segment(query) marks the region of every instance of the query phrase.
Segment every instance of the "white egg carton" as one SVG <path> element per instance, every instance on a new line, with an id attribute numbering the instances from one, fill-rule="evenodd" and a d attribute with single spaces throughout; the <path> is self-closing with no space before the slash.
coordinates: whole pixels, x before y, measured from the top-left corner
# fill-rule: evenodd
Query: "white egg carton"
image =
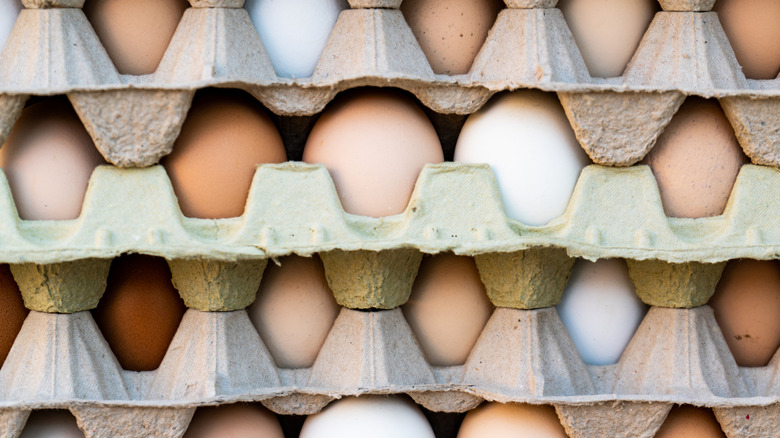
<path id="1" fill-rule="evenodd" d="M 556 0 L 506 0 L 508 8 L 502 11 L 468 74 L 453 76 L 435 75 L 398 8 L 402 1 L 374 0 L 351 1 L 352 9 L 342 12 L 312 77 L 296 80 L 277 77 L 241 0 L 189 0 L 193 7 L 187 10 L 155 74 L 140 76 L 119 75 L 82 11 L 83 0 L 24 0 L 25 7 L 0 58 L 0 142 L 4 140 L 29 95 L 67 94 L 103 156 L 118 166 L 150 166 L 171 151 L 196 89 L 212 86 L 243 88 L 278 115 L 315 115 L 342 90 L 365 86 L 392 86 L 409 91 L 435 113 L 470 114 L 482 107 L 495 92 L 531 87 L 557 93 L 581 145 L 597 164 L 627 166 L 642 160 L 688 94 L 719 99 L 744 151 L 757 164 L 780 166 L 775 140 L 780 133 L 780 80 L 746 80 L 716 14 L 709 11 L 715 1 L 660 1 L 664 11 L 657 14 L 621 78 L 591 78 Z"/>

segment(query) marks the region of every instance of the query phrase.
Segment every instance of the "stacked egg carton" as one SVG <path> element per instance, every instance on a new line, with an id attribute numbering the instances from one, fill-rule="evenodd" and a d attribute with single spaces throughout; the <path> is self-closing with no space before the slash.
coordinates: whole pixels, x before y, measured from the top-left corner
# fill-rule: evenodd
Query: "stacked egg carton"
<path id="1" fill-rule="evenodd" d="M 25 7 L 0 58 L 0 142 L 4 141 L 29 96 L 67 94 L 101 153 L 118 167 L 100 167 L 93 173 L 80 219 L 67 221 L 19 221 L 6 179 L 0 177 L 0 261 L 9 263 L 30 313 L 0 373 L 0 430 L 10 437 L 20 432 L 31 409 L 58 407 L 71 409 L 87 436 L 180 436 L 199 405 L 258 400 L 279 414 L 314 414 L 336 397 L 369 393 L 405 393 L 433 411 L 465 412 L 485 400 L 553 404 L 570 437 L 653 436 L 674 402 L 711 407 L 729 437 L 770 436 L 780 428 L 780 352 L 766 368 L 738 368 L 706 303 L 727 260 L 739 258 L 772 259 L 780 252 L 780 172 L 780 157 L 772 147 L 780 137 L 780 80 L 746 80 L 708 0 L 665 0 L 622 78 L 591 79 L 555 0 L 508 0 L 468 75 L 435 76 L 398 8 L 402 0 L 350 0 L 352 9 L 342 13 L 311 79 L 277 78 L 241 0 L 192 0 L 156 73 L 138 77 L 119 75 L 80 9 L 84 0 L 24 0 Z M 499 91 L 529 87 L 557 93 L 580 142 L 596 164 L 583 170 L 565 215 L 542 227 L 531 227 L 506 217 L 492 173 L 488 166 L 446 163 L 426 166 L 404 214 L 379 219 L 344 214 L 328 172 L 321 166 L 291 163 L 258 167 L 243 217 L 215 220 L 183 218 L 165 171 L 154 163 L 170 152 L 196 90 L 212 86 L 245 89 L 277 115 L 316 115 L 340 91 L 361 86 L 390 86 L 408 90 L 436 114 L 471 114 Z M 665 217 L 653 175 L 647 167 L 623 167 L 639 162 L 688 95 L 718 98 L 747 154 L 756 165 L 743 166 L 723 216 L 692 220 Z M 161 366 L 153 372 L 122 371 L 89 313 L 104 292 L 111 259 L 129 251 L 165 257 L 188 310 Z M 321 254 L 330 285 L 342 309 L 314 365 L 308 369 L 278 369 L 243 309 L 253 302 L 267 259 L 290 254 Z M 464 366 L 430 367 L 398 307 L 407 300 L 423 253 L 446 252 L 474 256 L 489 295 L 497 308 Z M 616 366 L 586 366 L 580 358 L 555 310 L 575 259 L 626 258 L 639 297 L 652 307 Z"/>

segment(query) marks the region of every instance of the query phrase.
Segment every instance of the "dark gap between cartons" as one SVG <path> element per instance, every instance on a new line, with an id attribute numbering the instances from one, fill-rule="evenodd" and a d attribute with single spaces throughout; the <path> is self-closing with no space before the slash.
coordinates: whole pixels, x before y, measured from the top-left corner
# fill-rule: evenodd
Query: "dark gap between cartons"
<path id="1" fill-rule="evenodd" d="M 457 413 L 435 412 L 430 411 L 421 406 L 419 406 L 422 411 L 428 420 L 435 434 L 436 438 L 456 438 L 460 427 L 466 413 Z"/>
<path id="2" fill-rule="evenodd" d="M 453 161 L 455 147 L 462 128 L 468 116 L 469 115 L 449 114 L 438 113 L 424 106 L 423 107 L 424 111 L 435 128 L 441 144 L 445 161 Z"/>
<path id="3" fill-rule="evenodd" d="M 319 114 L 308 116 L 279 116 L 273 113 L 269 113 L 281 136 L 287 155 L 288 160 L 293 161 L 302 161 L 302 157 L 305 145 L 309 135 L 314 125 L 321 115 Z"/>
<path id="4" fill-rule="evenodd" d="M 285 438 L 298 438 L 300 434 L 303 424 L 307 417 L 308 416 L 302 415 L 283 415 L 277 414 L 277 417 L 281 425 Z"/>

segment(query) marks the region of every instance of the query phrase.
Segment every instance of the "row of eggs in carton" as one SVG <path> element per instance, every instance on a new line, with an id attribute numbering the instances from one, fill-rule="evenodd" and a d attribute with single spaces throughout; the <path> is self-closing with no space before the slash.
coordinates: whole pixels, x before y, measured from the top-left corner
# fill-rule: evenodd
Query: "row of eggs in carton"
<path id="1" fill-rule="evenodd" d="M 29 10 L 29 14 L 43 14 L 49 18 L 40 23 L 18 24 L 0 64 L 0 84 L 7 82 L 6 93 L 0 95 L 0 104 L 5 110 L 0 129 L 0 141 L 7 135 L 29 95 L 67 93 L 99 150 L 110 162 L 122 166 L 149 166 L 171 151 L 196 89 L 206 86 L 234 86 L 248 91 L 274 113 L 285 116 L 315 115 L 342 90 L 368 85 L 385 86 L 390 78 L 395 86 L 411 92 L 435 114 L 468 114 L 477 111 L 497 91 L 528 87 L 557 91 L 578 141 L 597 164 L 627 166 L 642 160 L 688 95 L 719 98 L 742 146 L 756 164 L 779 165 L 773 141 L 780 124 L 776 117 L 776 80 L 751 91 L 741 90 L 745 84 L 720 78 L 728 68 L 710 59 L 716 36 L 699 34 L 678 53 L 661 55 L 633 62 L 642 77 L 630 85 L 593 84 L 571 72 L 556 74 L 549 69 L 584 70 L 584 63 L 546 58 L 561 51 L 549 47 L 530 49 L 541 43 L 532 36 L 512 53 L 498 53 L 517 38 L 518 24 L 505 26 L 508 41 L 487 42 L 481 58 L 507 71 L 493 74 L 488 66 L 473 67 L 487 78 L 476 88 L 460 80 L 440 84 L 441 80 L 416 73 L 425 56 L 385 52 L 418 47 L 408 28 L 410 41 L 395 41 L 390 37 L 403 33 L 403 21 L 378 32 L 378 22 L 371 26 L 350 17 L 371 12 L 365 8 L 343 15 L 347 31 L 370 33 L 362 37 L 351 35 L 330 38 L 334 53 L 322 55 L 322 78 L 312 77 L 310 83 L 257 79 L 258 73 L 272 68 L 255 65 L 252 60 L 264 52 L 262 43 L 240 40 L 239 36 L 257 36 L 244 9 L 218 8 L 190 8 L 192 19 L 183 21 L 157 73 L 138 77 L 171 76 L 150 84 L 111 72 L 100 74 L 101 68 L 112 64 L 80 9 Z M 662 35 L 647 37 L 648 56 L 657 54 L 661 48 L 685 38 L 672 38 L 668 23 L 659 25 Z M 561 16 L 559 26 L 548 29 L 553 36 L 571 35 Z M 737 62 L 727 46 L 733 75 L 742 75 Z M 527 78 L 503 77 L 522 70 L 528 72 Z M 119 8 L 111 13 L 123 18 L 133 15 Z M 669 12 L 662 16 L 676 21 L 681 13 Z M 299 59 L 298 49 L 280 51 Z M 58 10 L 70 11 L 68 17 L 55 17 Z M 59 20 L 57 27 L 40 24 L 49 20 Z M 59 49 L 82 52 L 49 54 Z M 260 14 L 276 24 L 273 14 Z M 542 9 L 555 17 L 558 9 Z M 394 11 L 380 9 L 376 14 L 389 14 Z M 71 37 L 77 39 L 73 44 L 62 44 Z M 772 16 L 759 7 L 761 17 Z M 755 40 L 777 40 L 772 36 Z M 678 22 L 683 30 L 692 27 Z M 533 10 L 514 10 L 523 14 Z M 609 41 L 624 40 L 610 36 Z M 121 29 L 138 29 L 128 25 Z"/>
<path id="2" fill-rule="evenodd" d="M 155 72 L 188 6 L 186 0 L 170 0 L 165 2 L 91 1 L 63 4 L 58 7 L 73 7 L 83 3 L 86 16 L 119 73 L 126 75 L 147 75 Z M 563 0 L 534 7 L 554 7 L 556 3 L 573 34 L 573 38 L 592 76 L 598 78 L 619 77 L 629 63 L 653 17 L 661 8 L 656 0 L 613 1 Z M 462 75 L 467 73 L 505 4 L 499 0 L 445 2 L 438 0 L 405 1 L 401 5 L 402 18 L 410 27 L 433 72 L 440 75 Z M 304 1 L 282 3 L 258 0 L 242 2 L 279 77 L 306 78 L 312 75 L 341 12 L 349 8 L 346 0 Z M 780 15 L 775 3 L 761 0 L 740 1 L 720 0 L 715 6 L 743 72 L 750 79 L 774 79 L 780 72 L 780 48 L 774 23 Z M 22 0 L 4 0 L 0 44 L 2 48 L 22 7 Z M 558 42 L 568 42 L 563 35 Z M 31 1 L 31 7 L 42 7 Z M 230 8 L 240 6 L 223 4 Z"/>
<path id="3" fill-rule="evenodd" d="M 377 218 L 403 213 L 424 165 L 444 162 L 445 154 L 437 130 L 414 100 L 399 92 L 368 88 L 344 93 L 318 117 L 306 139 L 301 158 L 306 162 L 324 164 L 333 179 L 341 204 L 347 213 Z M 591 162 L 579 145 L 556 97 L 537 91 L 518 91 L 494 97 L 490 104 L 464 121 L 454 148 L 454 160 L 462 163 L 489 163 L 496 176 L 506 215 L 529 226 L 543 226 L 564 213 L 583 168 Z M 228 218 L 242 216 L 257 164 L 285 162 L 290 153 L 271 118 L 255 100 L 240 90 L 207 89 L 199 91 L 171 154 L 162 160 L 184 216 L 199 218 Z M 92 170 L 104 162 L 72 108 L 64 98 L 36 98 L 27 105 L 0 152 L 0 160 L 22 220 L 62 220 L 78 218 Z M 652 168 L 666 214 L 671 217 L 701 218 L 722 214 L 741 166 L 748 162 L 717 102 L 689 97 L 643 162 Z"/>

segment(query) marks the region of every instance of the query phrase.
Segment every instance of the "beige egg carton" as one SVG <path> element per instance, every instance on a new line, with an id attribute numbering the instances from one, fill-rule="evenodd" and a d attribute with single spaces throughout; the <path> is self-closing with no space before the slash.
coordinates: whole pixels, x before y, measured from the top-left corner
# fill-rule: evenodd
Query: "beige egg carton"
<path id="1" fill-rule="evenodd" d="M 27 0 L 0 60 L 0 142 L 4 140 L 29 95 L 67 94 L 98 148 L 108 161 L 121 166 L 150 166 L 171 151 L 196 89 L 210 86 L 240 88 L 247 91 L 278 115 L 315 115 L 342 90 L 366 86 L 390 86 L 408 90 L 435 113 L 471 114 L 485 104 L 494 93 L 531 87 L 557 93 L 582 147 L 597 164 L 627 166 L 642 160 L 688 95 L 719 99 L 746 154 L 757 164 L 779 166 L 780 156 L 774 145 L 780 132 L 780 80 L 746 80 L 716 14 L 709 11 L 715 1 L 660 0 L 664 11 L 657 14 L 622 77 L 608 79 L 592 78 L 555 0 L 506 0 L 508 8 L 502 11 L 468 74 L 453 76 L 435 75 L 398 8 L 401 0 L 351 0 L 352 9 L 342 12 L 311 78 L 291 79 L 277 77 L 241 0 L 189 0 L 193 7 L 186 11 L 156 73 L 144 76 L 119 75 L 80 8 L 83 0 Z"/>

